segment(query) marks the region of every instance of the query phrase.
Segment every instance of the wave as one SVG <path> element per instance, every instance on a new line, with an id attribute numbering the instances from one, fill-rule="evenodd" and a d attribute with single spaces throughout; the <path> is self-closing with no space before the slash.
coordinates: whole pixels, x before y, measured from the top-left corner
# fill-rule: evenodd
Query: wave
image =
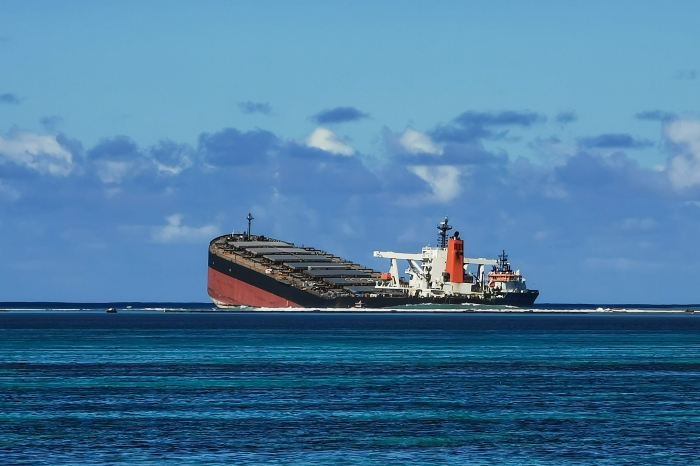
<path id="1" fill-rule="evenodd" d="M 378 309 L 366 308 L 361 309 L 343 308 L 254 308 L 243 306 L 237 306 L 220 310 L 210 303 L 175 303 L 171 302 L 151 303 L 122 302 L 118 303 L 69 303 L 43 302 L 11 303 L 0 303 L 0 311 L 5 312 L 104 312 L 111 307 L 122 313 L 139 312 L 205 313 L 220 312 L 283 312 L 368 313 L 530 313 L 549 314 L 553 313 L 564 314 L 597 313 L 700 313 L 700 305 L 654 305 L 632 304 L 611 305 L 581 304 L 540 304 L 527 308 L 519 308 L 512 306 L 495 306 L 470 303 L 464 303 L 457 305 L 431 304 L 420 304 Z"/>

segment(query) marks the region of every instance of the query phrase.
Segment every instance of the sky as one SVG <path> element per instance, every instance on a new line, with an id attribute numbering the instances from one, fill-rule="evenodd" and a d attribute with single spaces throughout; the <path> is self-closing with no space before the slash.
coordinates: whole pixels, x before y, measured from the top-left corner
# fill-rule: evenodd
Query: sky
<path id="1" fill-rule="evenodd" d="M 372 257 L 375 250 L 415 252 L 437 241 L 436 225 L 446 217 L 464 239 L 467 256 L 494 258 L 504 249 L 543 303 L 700 303 L 700 28 L 700 3 L 690 1 L 546 2 L 354 2 L 10 1 L 0 2 L 0 301 L 206 301 L 207 244 L 216 236 L 245 229 L 247 213 L 254 215 L 253 233 L 319 248 L 378 270 L 388 269 L 388 261 Z"/>

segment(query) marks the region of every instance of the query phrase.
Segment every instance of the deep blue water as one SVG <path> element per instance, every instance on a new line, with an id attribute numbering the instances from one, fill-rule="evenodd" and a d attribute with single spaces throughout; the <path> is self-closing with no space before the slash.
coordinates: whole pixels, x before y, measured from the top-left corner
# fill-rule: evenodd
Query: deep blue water
<path id="1" fill-rule="evenodd" d="M 118 312 L 21 312 L 0 313 L 0 464 L 384 464 L 398 464 L 549 464 L 700 464 L 700 314 L 482 314 L 295 314 Z"/>

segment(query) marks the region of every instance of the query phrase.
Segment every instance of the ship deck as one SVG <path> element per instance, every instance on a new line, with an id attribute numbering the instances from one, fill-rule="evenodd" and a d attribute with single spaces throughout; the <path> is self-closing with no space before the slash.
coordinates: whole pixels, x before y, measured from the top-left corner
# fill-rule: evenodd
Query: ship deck
<path id="1" fill-rule="evenodd" d="M 264 274 L 280 282 L 302 290 L 324 299 L 348 296 L 373 296 L 380 295 L 388 297 L 395 295 L 396 291 L 384 291 L 376 288 L 376 284 L 381 278 L 381 273 L 374 270 L 314 248 L 298 247 L 291 243 L 260 236 L 252 236 L 248 238 L 244 235 L 233 234 L 220 237 L 213 240 L 210 245 L 210 252 L 221 258 L 245 267 L 257 273 Z"/>

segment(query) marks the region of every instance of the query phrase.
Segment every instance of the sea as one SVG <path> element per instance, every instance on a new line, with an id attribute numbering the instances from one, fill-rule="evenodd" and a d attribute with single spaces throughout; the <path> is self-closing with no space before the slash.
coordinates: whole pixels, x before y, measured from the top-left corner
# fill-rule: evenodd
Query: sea
<path id="1" fill-rule="evenodd" d="M 426 307 L 365 312 L 339 312 L 321 309 L 302 313 L 270 309 L 260 313 L 238 308 L 223 313 L 201 303 L 0 303 L 0 465 L 533 465 L 700 465 L 700 305 L 540 305 L 531 309 L 467 307 L 452 308 Z"/>

